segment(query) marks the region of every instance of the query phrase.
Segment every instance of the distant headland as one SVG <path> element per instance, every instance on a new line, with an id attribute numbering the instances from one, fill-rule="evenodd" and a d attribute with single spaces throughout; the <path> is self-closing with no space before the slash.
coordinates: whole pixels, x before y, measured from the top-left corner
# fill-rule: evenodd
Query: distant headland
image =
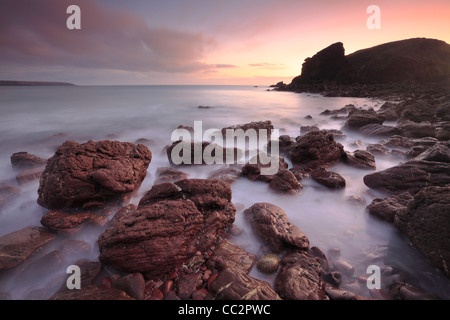
<path id="1" fill-rule="evenodd" d="M 75 84 L 64 82 L 54 82 L 34 81 L 20 81 L 4 80 L 0 80 L 0 86 L 75 86 Z"/>

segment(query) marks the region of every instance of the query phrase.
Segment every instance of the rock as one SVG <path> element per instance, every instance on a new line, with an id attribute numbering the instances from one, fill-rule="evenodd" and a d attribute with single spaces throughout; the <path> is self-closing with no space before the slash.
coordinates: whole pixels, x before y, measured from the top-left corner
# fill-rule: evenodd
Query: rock
<path id="1" fill-rule="evenodd" d="M 276 174 L 263 174 L 262 168 L 270 168 L 271 163 L 265 164 L 262 163 L 259 156 L 256 156 L 249 160 L 249 161 L 242 169 L 242 175 L 246 177 L 252 181 L 261 181 L 270 183 L 274 178 Z M 288 165 L 285 161 L 283 157 L 278 157 L 278 172 L 284 169 L 287 169 Z"/>
<path id="2" fill-rule="evenodd" d="M 198 109 L 210 109 L 214 107 L 208 106 L 198 106 Z"/>
<path id="3" fill-rule="evenodd" d="M 200 289 L 203 283 L 202 276 L 200 273 L 194 274 L 188 274 L 181 277 L 180 278 L 177 283 L 177 293 L 179 297 L 183 300 L 187 300 L 187 299 L 191 298 L 191 296 L 196 290 Z"/>
<path id="4" fill-rule="evenodd" d="M 259 130 L 267 130 L 267 137 L 270 137 L 274 127 L 271 121 L 267 120 L 268 121 L 259 121 L 242 124 L 235 125 L 228 127 L 222 129 L 221 131 L 223 136 L 226 137 L 227 130 L 231 129 L 232 130 L 236 130 L 241 129 L 245 132 L 247 132 L 247 130 L 255 130 L 256 135 L 259 135 Z"/>
<path id="5" fill-rule="evenodd" d="M 323 185 L 331 189 L 338 189 L 345 188 L 346 183 L 344 178 L 340 175 L 337 173 L 318 169 L 320 170 L 314 170 L 311 174 L 311 178 L 322 185 Z"/>
<path id="6" fill-rule="evenodd" d="M 351 276 L 353 275 L 355 270 L 353 266 L 347 261 L 342 258 L 339 258 L 334 261 L 334 268 L 346 275 Z"/>
<path id="7" fill-rule="evenodd" d="M 393 222 L 396 214 L 401 213 L 407 210 L 407 206 L 409 202 L 414 198 L 409 192 L 403 193 L 385 198 L 375 198 L 369 206 L 367 206 L 367 209 L 370 214 L 376 217 L 389 222 Z"/>
<path id="8" fill-rule="evenodd" d="M 389 295 L 395 300 L 442 300 L 438 296 L 424 291 L 418 288 L 406 283 L 402 282 L 398 282 L 393 284 L 390 288 Z"/>
<path id="9" fill-rule="evenodd" d="M 300 129 L 300 134 L 305 134 L 312 131 L 318 131 L 320 130 L 319 127 L 315 126 L 301 126 Z"/>
<path id="10" fill-rule="evenodd" d="M 24 262 L 29 257 L 37 250 L 55 239 L 55 235 L 44 228 L 40 227 L 26 227 L 26 228 L 10 233 L 0 237 L 0 271 L 13 268 Z"/>
<path id="11" fill-rule="evenodd" d="M 143 300 L 144 298 L 145 284 L 145 280 L 141 273 L 132 273 L 121 277 L 117 279 L 112 281 L 112 287 L 123 291 L 131 297 L 137 300 Z"/>
<path id="12" fill-rule="evenodd" d="M 341 285 L 342 281 L 342 275 L 340 272 L 336 271 L 333 271 L 328 273 L 323 276 L 323 280 L 337 288 Z"/>
<path id="13" fill-rule="evenodd" d="M 346 128 L 355 130 L 367 125 L 372 124 L 382 124 L 386 119 L 382 116 L 378 114 L 372 109 L 364 110 L 357 109 L 350 112 L 344 126 Z"/>
<path id="14" fill-rule="evenodd" d="M 241 270 L 240 269 L 226 268 L 219 273 L 210 284 L 210 292 L 215 300 L 280 300 L 280 298 L 267 282 L 253 278 Z"/>
<path id="15" fill-rule="evenodd" d="M 375 158 L 370 152 L 361 150 L 357 150 L 352 153 L 353 152 L 346 152 L 343 158 L 345 163 L 346 163 L 357 168 L 364 169 L 368 169 L 375 170 L 376 168 Z"/>
<path id="16" fill-rule="evenodd" d="M 392 126 L 383 125 L 376 123 L 371 123 L 373 124 L 368 124 L 361 127 L 358 130 L 362 135 L 372 137 L 388 137 L 401 134 L 402 132 L 398 127 Z"/>
<path id="17" fill-rule="evenodd" d="M 105 226 L 108 221 L 108 217 L 86 212 L 72 213 L 68 213 L 56 210 L 52 210 L 47 213 L 41 218 L 41 224 L 48 229 L 53 232 L 63 234 L 72 234 L 78 232 L 83 224 L 93 224 L 101 227 Z"/>
<path id="18" fill-rule="evenodd" d="M 242 169 L 239 170 L 238 168 L 234 167 L 227 167 L 229 168 L 220 169 L 213 172 L 208 176 L 208 179 L 216 179 L 224 181 L 228 183 L 232 183 L 238 179 L 242 176 Z"/>
<path id="19" fill-rule="evenodd" d="M 377 172 L 364 176 L 363 181 L 368 187 L 392 194 L 397 194 L 405 192 L 415 193 L 425 186 L 444 186 L 450 182 L 450 164 L 430 161 L 419 160 L 417 161 L 411 161 Z"/>
<path id="20" fill-rule="evenodd" d="M 161 167 L 156 170 L 156 179 L 154 183 L 154 184 L 158 184 L 168 182 L 174 182 L 188 178 L 188 174 L 185 173 L 179 170 L 174 169 L 169 167 Z"/>
<path id="21" fill-rule="evenodd" d="M 366 151 L 367 151 L 373 155 L 376 156 L 387 156 L 390 154 L 390 150 L 384 146 L 380 144 L 371 144 L 367 146 Z"/>
<path id="22" fill-rule="evenodd" d="M 409 138 L 398 135 L 394 135 L 396 136 L 392 136 L 387 139 L 380 141 L 379 143 L 386 147 L 393 148 L 400 147 L 409 148 L 411 147 L 411 143 Z"/>
<path id="23" fill-rule="evenodd" d="M 435 186 L 422 188 L 415 196 L 413 200 L 409 202 L 407 210 L 403 211 L 397 213 L 394 219 L 394 223 L 401 232 L 406 235 L 415 247 L 437 267 L 442 270 L 447 277 L 450 277 L 450 240 L 448 236 L 450 232 L 450 186 L 443 187 Z"/>
<path id="24" fill-rule="evenodd" d="M 43 168 L 33 168 L 31 169 L 26 169 L 22 171 L 16 175 L 16 179 L 19 185 L 34 181 L 39 179 L 42 174 L 43 170 Z"/>
<path id="25" fill-rule="evenodd" d="M 302 66 L 302 70 L 301 75 L 293 79 L 291 83 L 288 87 L 293 89 L 300 86 L 305 83 L 309 83 L 317 81 L 346 82 L 350 81 L 355 77 L 355 72 L 353 68 L 346 58 L 344 46 L 341 42 L 333 44 L 317 53 L 313 57 L 305 59 L 305 60 Z"/>
<path id="26" fill-rule="evenodd" d="M 281 169 L 274 176 L 269 185 L 271 189 L 277 192 L 285 194 L 295 194 L 299 192 L 303 187 L 299 182 L 294 174 L 289 170 L 285 169 Z"/>
<path id="27" fill-rule="evenodd" d="M 413 160 L 421 160 L 432 161 L 450 163 L 450 148 L 443 144 L 437 144 L 416 156 Z"/>
<path id="28" fill-rule="evenodd" d="M 19 169 L 24 169 L 44 166 L 46 164 L 47 160 L 26 152 L 19 152 L 12 154 L 10 158 L 12 166 Z"/>
<path id="29" fill-rule="evenodd" d="M 401 122 L 406 121 L 419 122 L 424 121 L 428 121 L 432 122 L 435 120 L 436 108 L 428 103 L 427 101 L 423 100 L 413 100 L 411 99 L 399 104 L 397 108 L 401 111 L 399 121 Z"/>
<path id="30" fill-rule="evenodd" d="M 273 254 L 264 254 L 258 261 L 256 266 L 259 271 L 264 273 L 268 273 L 268 274 L 276 272 L 278 268 L 279 264 L 279 259 L 277 255 Z"/>
<path id="31" fill-rule="evenodd" d="M 268 244 L 276 252 L 280 252 L 287 249 L 292 249 L 309 250 L 309 241 L 306 235 L 298 228 L 294 225 L 290 223 L 285 213 L 281 208 L 269 203 L 256 203 L 244 211 L 244 215 L 249 222 L 255 234 Z"/>
<path id="32" fill-rule="evenodd" d="M 297 141 L 291 146 L 288 156 L 294 165 L 301 165 L 312 168 L 327 167 L 336 164 L 341 158 L 344 152 L 342 145 L 334 140 L 333 134 L 321 130 L 319 131 L 312 131 L 303 136 L 299 137 Z"/>
<path id="33" fill-rule="evenodd" d="M 406 156 L 410 158 L 414 158 L 426 151 L 429 147 L 427 146 L 413 146 L 406 152 Z"/>
<path id="34" fill-rule="evenodd" d="M 275 280 L 274 288 L 282 299 L 291 300 L 328 300 L 324 288 L 325 286 L 321 278 L 323 271 L 317 258 L 312 257 L 306 252 L 302 252 L 296 251 L 285 256 L 280 263 L 281 267 Z"/>
<path id="35" fill-rule="evenodd" d="M 446 141 L 450 140 L 450 122 L 448 121 L 441 127 L 437 128 L 436 138 L 441 141 Z"/>
<path id="36" fill-rule="evenodd" d="M 91 141 L 82 144 L 72 141 L 66 141 L 48 161 L 40 180 L 38 203 L 45 208 L 52 209 L 86 208 L 91 202 L 102 203 L 116 201 L 121 202 L 137 190 L 147 173 L 147 169 L 152 157 L 150 150 L 143 145 L 106 140 L 98 142 Z"/>
<path id="37" fill-rule="evenodd" d="M 106 288 L 102 286 L 90 285 L 77 290 L 69 290 L 57 293 L 48 299 L 51 300 L 135 300 L 129 296 L 121 290 L 112 288 Z"/>
<path id="38" fill-rule="evenodd" d="M 207 298 L 208 293 L 207 289 L 203 288 L 198 290 L 197 290 L 192 293 L 192 300 L 205 300 L 206 296 Z"/>
<path id="39" fill-rule="evenodd" d="M 278 139 L 278 144 L 280 155 L 283 155 L 285 154 L 289 151 L 290 147 L 296 142 L 288 135 L 280 135 Z M 268 152 L 270 152 L 270 149 L 268 149 Z"/>
<path id="40" fill-rule="evenodd" d="M 171 165 L 196 165 L 219 164 L 236 164 L 243 154 L 242 150 L 235 148 L 225 148 L 217 144 L 204 141 L 202 142 L 186 141 L 180 140 L 172 143 L 166 150 L 168 159 Z M 232 156 L 234 157 L 228 160 L 227 155 L 231 151 Z M 203 155 L 209 156 L 207 158 Z"/>
<path id="41" fill-rule="evenodd" d="M 231 201 L 231 190 L 228 183 L 218 180 L 187 179 L 172 183 L 166 183 L 153 186 L 151 190 L 143 196 L 136 211 L 116 220 L 98 239 L 100 254 L 99 259 L 104 264 L 120 271 L 133 272 L 139 272 L 148 278 L 158 278 L 173 271 L 180 265 L 186 262 L 195 255 L 198 251 L 203 252 L 209 249 L 216 241 L 218 236 L 228 228 L 234 221 L 235 209 Z"/>
<path id="42" fill-rule="evenodd" d="M 436 129 L 431 123 L 427 122 L 421 122 L 419 123 L 410 121 L 406 121 L 397 126 L 401 131 L 401 135 L 411 138 L 437 137 L 436 136 Z"/>
<path id="43" fill-rule="evenodd" d="M 325 131 L 332 134 L 335 140 L 341 140 L 345 139 L 346 135 L 340 130 L 334 129 L 326 129 L 323 131 Z"/>
<path id="44" fill-rule="evenodd" d="M 213 253 L 208 260 L 207 265 L 212 269 L 222 270 L 227 268 L 240 269 L 247 273 L 251 270 L 256 260 L 256 256 L 246 251 L 241 247 L 233 243 L 228 240 L 222 240 L 216 248 Z"/>
<path id="45" fill-rule="evenodd" d="M 338 289 L 330 286 L 326 286 L 325 291 L 330 300 L 356 300 L 356 295 L 353 293 L 349 291 L 341 289 Z"/>

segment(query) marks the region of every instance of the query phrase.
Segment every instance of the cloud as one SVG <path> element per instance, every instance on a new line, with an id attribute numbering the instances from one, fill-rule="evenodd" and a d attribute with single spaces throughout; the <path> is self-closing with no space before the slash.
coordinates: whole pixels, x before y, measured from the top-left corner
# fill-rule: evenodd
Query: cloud
<path id="1" fill-rule="evenodd" d="M 254 67 L 258 67 L 264 69 L 284 69 L 287 67 L 283 64 L 271 63 L 251 63 L 253 64 L 249 64 L 249 66 Z"/>
<path id="2" fill-rule="evenodd" d="M 216 66 L 215 64 L 216 68 L 238 68 L 238 66 L 230 64 L 216 64 Z"/>
<path id="3" fill-rule="evenodd" d="M 67 30 L 66 21 L 69 16 L 66 12 L 67 7 L 74 1 L 60 0 L 44 0 L 40 1 L 30 0 L 3 0 L 0 15 L 0 67 L 9 66 L 26 66 L 30 67 L 59 66 L 95 69 L 118 70 L 137 72 L 162 72 L 181 73 L 198 72 L 218 67 L 203 62 L 207 52 L 216 45 L 215 40 L 198 32 L 189 32 L 170 27 L 153 28 L 148 26 L 145 20 L 137 14 L 106 7 L 93 0 L 76 0 L 77 4 L 81 9 L 81 30 Z"/>

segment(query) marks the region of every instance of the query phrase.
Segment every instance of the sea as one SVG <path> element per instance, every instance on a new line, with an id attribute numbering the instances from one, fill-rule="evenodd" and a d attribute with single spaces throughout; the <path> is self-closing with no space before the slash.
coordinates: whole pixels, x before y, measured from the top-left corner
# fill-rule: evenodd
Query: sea
<path id="1" fill-rule="evenodd" d="M 333 110 L 352 104 L 357 107 L 378 109 L 385 101 L 375 99 L 327 97 L 315 94 L 269 91 L 267 86 L 52 86 L 19 87 L 0 87 L 0 183 L 20 187 L 20 194 L 0 213 L 0 236 L 31 226 L 40 226 L 40 218 L 48 211 L 37 204 L 38 179 L 19 186 L 15 178 L 18 172 L 11 167 L 10 156 L 16 152 L 24 151 L 49 159 L 64 141 L 73 140 L 80 143 L 107 139 L 130 142 L 143 141 L 151 149 L 153 157 L 147 175 L 138 192 L 129 202 L 137 204 L 141 196 L 153 186 L 158 168 L 170 166 L 165 148 L 172 143 L 171 138 L 173 131 L 180 125 L 193 127 L 195 122 L 201 121 L 203 130 L 217 129 L 250 122 L 270 120 L 281 135 L 300 136 L 300 126 L 317 126 L 321 129 L 341 129 L 346 136 L 339 141 L 348 152 L 360 149 L 354 142 L 358 140 L 365 145 L 378 142 L 380 138 L 370 138 L 343 129 L 344 120 L 319 114 L 326 109 Z M 238 209 L 234 223 L 243 233 L 231 240 L 259 257 L 264 250 L 264 244 L 254 235 L 243 214 L 243 209 L 259 202 L 269 202 L 282 208 L 291 222 L 306 234 L 312 246 L 318 247 L 326 253 L 337 253 L 354 267 L 354 276 L 344 278 L 342 287 L 370 299 L 374 293 L 368 289 L 365 280 L 373 274 L 367 271 L 370 266 L 378 266 L 381 271 L 381 289 L 387 291 L 393 282 L 403 279 L 415 286 L 445 299 L 450 299 L 450 281 L 436 268 L 429 263 L 392 224 L 380 220 L 369 215 L 365 208 L 374 198 L 387 196 L 364 185 L 362 177 L 374 171 L 354 168 L 342 163 L 331 168 L 346 179 L 346 189 L 332 191 L 308 178 L 301 181 L 303 188 L 297 195 L 283 195 L 273 192 L 267 183 L 250 181 L 243 177 L 231 184 L 233 202 Z M 55 265 L 41 266 L 27 261 L 25 265 L 0 274 L 0 292 L 6 292 L 11 299 L 47 298 L 64 284 L 67 266 L 81 259 L 98 261 L 97 237 L 103 231 L 95 228 L 86 228 L 69 238 L 85 241 L 92 246 L 88 253 L 61 257 Z M 223 165 L 215 164 L 179 168 L 193 178 L 205 178 Z M 405 161 L 394 157 L 376 157 L 376 170 L 383 170 Z M 59 249 L 59 239 L 32 257 L 36 261 L 45 254 Z M 266 275 L 253 268 L 250 275 L 273 284 L 275 275 Z M 352 197 L 358 199 L 356 203 L 348 200 Z"/>

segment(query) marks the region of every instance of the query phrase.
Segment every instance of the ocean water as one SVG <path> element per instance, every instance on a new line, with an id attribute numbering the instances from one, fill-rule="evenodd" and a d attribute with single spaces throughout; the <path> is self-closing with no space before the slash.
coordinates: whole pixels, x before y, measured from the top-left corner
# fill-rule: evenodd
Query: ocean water
<path id="1" fill-rule="evenodd" d="M 202 121 L 203 130 L 256 121 L 271 120 L 280 133 L 295 137 L 300 135 L 300 125 L 316 125 L 323 129 L 341 129 L 344 120 L 334 120 L 318 114 L 326 109 L 337 109 L 349 104 L 365 108 L 379 108 L 384 101 L 359 98 L 327 98 L 314 94 L 298 94 L 287 92 L 268 92 L 266 87 L 240 86 L 76 86 L 72 87 L 0 87 L 0 182 L 15 186 L 16 171 L 11 168 L 10 157 L 13 152 L 26 151 L 44 158 L 51 157 L 59 145 L 67 139 L 81 142 L 106 139 L 132 142 L 146 138 L 153 155 L 147 176 L 138 193 L 131 201 L 135 203 L 153 185 L 157 168 L 170 166 L 164 148 L 171 143 L 171 134 L 179 125 L 194 126 L 194 121 Z M 232 184 L 232 201 L 240 208 L 246 208 L 257 202 L 269 202 L 281 207 L 292 222 L 307 235 L 311 243 L 326 252 L 331 249 L 339 249 L 341 257 L 351 263 L 355 269 L 354 278 L 344 279 L 343 287 L 362 295 L 371 297 L 364 282 L 355 279 L 360 276 L 368 276 L 367 267 L 374 264 L 384 270 L 381 280 L 384 289 L 401 274 L 411 284 L 450 300 L 450 282 L 443 274 L 429 263 L 392 225 L 369 216 L 364 207 L 376 197 L 385 195 L 366 188 L 362 179 L 369 171 L 338 164 L 332 170 L 341 174 L 346 180 L 346 188 L 338 191 L 329 190 L 309 179 L 302 180 L 303 190 L 295 195 L 279 195 L 270 190 L 267 183 L 249 181 L 244 177 Z M 60 257 L 56 266 L 33 267 L 33 260 L 26 265 L 0 274 L 0 291 L 7 292 L 14 299 L 29 299 L 45 289 L 47 296 L 64 284 L 66 266 L 81 259 L 96 260 L 98 255 L 96 241 L 101 229 L 86 228 L 69 238 L 87 241 L 93 248 L 87 253 Z M 0 214 L 0 236 L 30 226 L 39 226 L 41 217 L 47 211 L 36 203 L 38 180 L 20 186 L 20 195 Z M 243 216 L 242 210 L 238 210 L 235 223 L 244 233 L 232 240 L 250 252 L 261 255 L 263 245 L 254 236 Z M 181 167 L 192 178 L 205 178 L 221 165 Z M 346 138 L 340 141 L 349 152 L 356 149 L 351 143 L 357 140 L 373 144 L 381 139 L 363 137 L 353 132 L 345 132 Z M 400 163 L 398 159 L 376 157 L 377 170 L 382 170 Z M 60 249 L 64 236 L 31 258 L 35 260 L 46 253 Z M 273 277 L 262 274 L 254 268 L 250 275 L 273 283 Z M 360 197 L 366 205 L 355 205 L 346 200 L 352 196 Z M 212 108 L 202 109 L 197 106 L 208 106 Z M 304 119 L 311 114 L 312 119 Z M 393 275 L 391 267 L 396 271 Z"/>

